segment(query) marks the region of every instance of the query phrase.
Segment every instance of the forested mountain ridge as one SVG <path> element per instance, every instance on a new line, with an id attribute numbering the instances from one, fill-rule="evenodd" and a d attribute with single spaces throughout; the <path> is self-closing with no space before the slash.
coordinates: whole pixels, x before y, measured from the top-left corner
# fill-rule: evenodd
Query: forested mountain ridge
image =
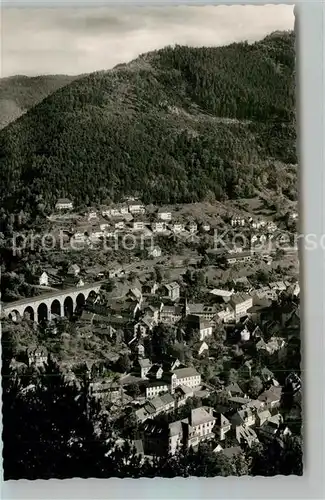
<path id="1" fill-rule="evenodd" d="M 242 43 L 213 48 L 170 47 L 143 55 L 126 65 L 120 65 L 112 70 L 87 75 L 54 92 L 23 116 L 0 132 L 0 201 L 7 208 L 31 208 L 37 199 L 52 207 L 58 196 L 69 196 L 78 204 L 101 202 L 138 192 L 145 202 L 168 203 L 252 196 L 255 189 L 268 184 L 292 198 L 296 196 L 296 176 L 295 83 L 294 79 L 295 49 L 294 33 L 273 34 L 254 44 Z"/>
<path id="2" fill-rule="evenodd" d="M 34 77 L 30 77 L 22 75 L 2 78 L 0 80 L 0 130 L 18 118 L 46 97 L 56 90 L 68 84 L 77 77 L 65 75 L 47 75 Z"/>

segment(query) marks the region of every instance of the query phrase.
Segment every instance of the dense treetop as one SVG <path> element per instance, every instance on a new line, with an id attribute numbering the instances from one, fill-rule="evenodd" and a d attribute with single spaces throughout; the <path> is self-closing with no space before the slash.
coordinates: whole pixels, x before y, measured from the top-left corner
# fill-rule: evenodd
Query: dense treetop
<path id="1" fill-rule="evenodd" d="M 268 36 L 255 44 L 240 43 L 214 48 L 170 47 L 140 56 L 137 60 L 109 71 L 93 73 L 76 80 L 52 94 L 0 133 L 0 201 L 8 209 L 33 207 L 41 198 L 46 206 L 52 207 L 59 196 L 69 196 L 78 204 L 87 204 L 115 199 L 127 194 L 139 193 L 145 202 L 167 203 L 180 202 L 193 202 L 204 199 L 220 199 L 252 196 L 255 189 L 275 182 L 271 173 L 278 172 L 282 191 L 291 198 L 296 197 L 295 104 L 294 65 L 295 61 L 294 34 L 290 32 Z"/>

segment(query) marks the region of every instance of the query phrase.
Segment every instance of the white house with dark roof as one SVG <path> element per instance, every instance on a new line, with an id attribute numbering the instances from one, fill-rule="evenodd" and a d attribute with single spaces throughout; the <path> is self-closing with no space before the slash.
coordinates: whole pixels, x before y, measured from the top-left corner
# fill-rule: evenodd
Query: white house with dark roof
<path id="1" fill-rule="evenodd" d="M 213 428 L 215 423 L 215 419 L 210 408 L 201 407 L 192 410 L 187 418 L 169 423 L 158 423 L 152 420 L 148 420 L 144 423 L 143 430 L 143 438 L 144 452 L 149 455 L 158 455 L 175 454 L 177 450 L 181 446 L 188 448 L 192 446 L 197 446 L 200 442 L 214 438 Z"/>
<path id="2" fill-rule="evenodd" d="M 250 295 L 242 293 L 237 293 L 239 294 L 233 294 L 230 299 L 229 304 L 233 309 L 234 311 L 235 316 L 235 320 L 238 320 L 244 316 L 248 315 L 247 314 L 248 309 L 252 307 L 253 305 L 253 299 Z"/>
<path id="3" fill-rule="evenodd" d="M 157 396 L 163 393 L 169 392 L 170 388 L 170 384 L 163 379 L 159 379 L 161 380 L 148 380 L 145 385 L 145 397 L 149 399 Z"/>
<path id="4" fill-rule="evenodd" d="M 176 323 L 181 320 L 183 313 L 183 308 L 180 306 L 177 305 L 173 306 L 164 306 L 160 312 L 159 321 L 164 324 L 169 324 L 171 325 Z"/>
<path id="5" fill-rule="evenodd" d="M 48 359 L 48 353 L 46 348 L 41 346 L 37 347 L 29 347 L 27 350 L 28 365 L 30 366 L 34 364 L 37 368 L 42 367 L 47 363 Z"/>
<path id="6" fill-rule="evenodd" d="M 140 367 L 140 375 L 142 379 L 146 378 L 146 376 L 150 369 L 152 365 L 151 361 L 149 359 L 145 358 L 146 359 L 140 359 L 139 358 L 138 363 Z"/>
<path id="7" fill-rule="evenodd" d="M 151 224 L 151 228 L 152 232 L 157 233 L 162 233 L 166 232 L 167 228 L 166 226 L 166 222 L 162 221 L 156 221 Z"/>
<path id="8" fill-rule="evenodd" d="M 170 221 L 172 218 L 172 212 L 169 210 L 164 208 L 160 208 L 157 213 L 158 220 L 159 219 L 163 221 Z"/>
<path id="9" fill-rule="evenodd" d="M 37 274 L 35 278 L 35 282 L 36 281 L 38 285 L 43 286 L 49 286 L 49 274 L 48 276 L 47 272 L 44 271 L 42 272 Z"/>
<path id="10" fill-rule="evenodd" d="M 144 214 L 145 212 L 145 207 L 143 203 L 139 201 L 132 201 L 134 202 L 130 202 L 128 206 L 128 209 L 131 214 Z"/>
<path id="11" fill-rule="evenodd" d="M 75 264 L 73 264 L 69 266 L 67 273 L 68 275 L 77 276 L 80 272 L 81 269 L 80 269 L 79 265 Z"/>
<path id="12" fill-rule="evenodd" d="M 175 282 L 168 283 L 164 285 L 164 289 L 166 293 L 166 295 L 170 300 L 175 301 L 179 299 L 180 295 L 180 286 L 177 282 L 173 281 Z"/>
<path id="13" fill-rule="evenodd" d="M 159 258 L 162 254 L 162 251 L 160 247 L 158 246 L 154 246 L 154 247 L 149 249 L 148 252 L 148 256 L 155 258 Z"/>
<path id="14" fill-rule="evenodd" d="M 200 386 L 201 382 L 201 375 L 197 372 L 195 368 L 191 367 L 187 367 L 183 368 L 179 368 L 174 370 L 171 376 L 171 393 L 173 394 L 177 386 L 182 385 L 187 386 L 193 388 Z"/>
<path id="15" fill-rule="evenodd" d="M 224 440 L 226 436 L 226 435 L 231 429 L 231 424 L 229 420 L 221 413 L 215 414 L 216 418 L 214 432 L 220 440 Z"/>
<path id="16" fill-rule="evenodd" d="M 72 210 L 73 208 L 73 203 L 70 199 L 64 198 L 60 198 L 59 200 L 58 198 L 56 205 L 55 204 L 55 209 L 60 210 Z"/>

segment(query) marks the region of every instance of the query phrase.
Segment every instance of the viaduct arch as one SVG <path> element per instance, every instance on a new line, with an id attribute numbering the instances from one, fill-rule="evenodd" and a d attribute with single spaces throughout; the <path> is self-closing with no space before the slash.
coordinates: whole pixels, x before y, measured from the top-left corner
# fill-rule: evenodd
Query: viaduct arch
<path id="1" fill-rule="evenodd" d="M 43 320 L 50 320 L 56 316 L 64 317 L 65 316 L 69 317 L 86 302 L 87 298 L 98 293 L 102 283 L 94 283 L 96 284 L 86 285 L 81 287 L 55 291 L 30 298 L 28 298 L 2 305 L 2 314 L 6 317 L 11 318 L 14 322 L 21 318 L 27 318 L 38 323 Z"/>

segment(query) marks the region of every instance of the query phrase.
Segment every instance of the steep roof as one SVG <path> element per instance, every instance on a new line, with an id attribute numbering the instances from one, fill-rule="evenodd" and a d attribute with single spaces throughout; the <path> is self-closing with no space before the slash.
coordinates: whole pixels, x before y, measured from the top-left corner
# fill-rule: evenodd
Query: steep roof
<path id="1" fill-rule="evenodd" d="M 194 427 L 211 421 L 215 421 L 215 417 L 204 408 L 200 407 L 192 410 L 189 418 L 189 422 L 192 427 Z"/>
<path id="2" fill-rule="evenodd" d="M 185 368 L 181 368 L 173 370 L 173 372 L 176 376 L 179 379 L 188 377 L 199 376 L 199 374 L 194 367 L 187 367 Z"/>

